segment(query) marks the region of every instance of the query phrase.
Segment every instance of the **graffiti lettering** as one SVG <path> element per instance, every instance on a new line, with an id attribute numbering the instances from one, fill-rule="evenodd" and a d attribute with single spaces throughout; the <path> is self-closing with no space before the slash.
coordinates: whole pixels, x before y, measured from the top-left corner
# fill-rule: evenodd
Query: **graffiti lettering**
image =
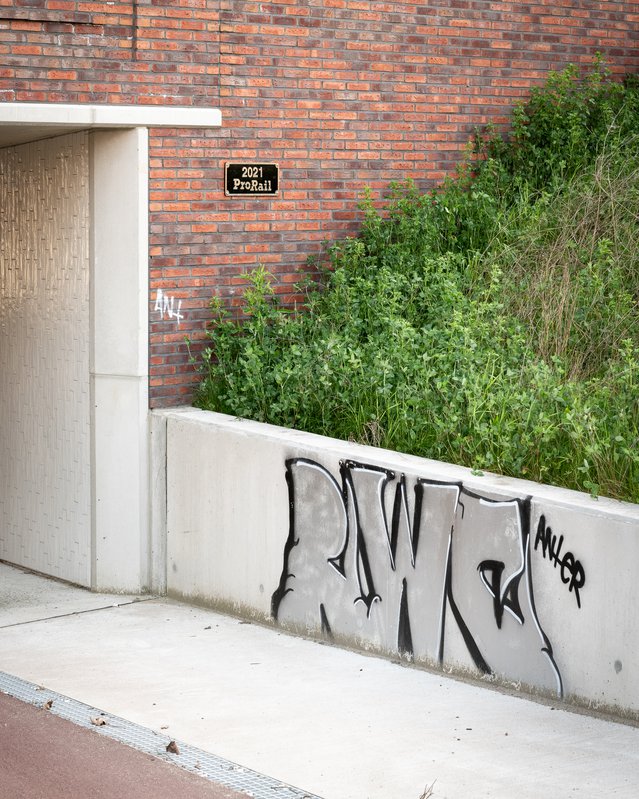
<path id="1" fill-rule="evenodd" d="M 575 558 L 572 552 L 568 551 L 561 558 L 561 552 L 564 540 L 563 535 L 558 538 L 552 532 L 551 527 L 546 525 L 545 516 L 541 515 L 538 524 L 534 547 L 535 551 L 541 543 L 543 557 L 549 559 L 555 567 L 560 566 L 560 577 L 562 582 L 568 585 L 569 592 L 574 592 L 578 607 L 581 608 L 580 590 L 585 584 L 585 571 L 580 561 Z"/>
<path id="2" fill-rule="evenodd" d="M 536 614 L 531 578 L 530 499 L 497 500 L 479 495 L 458 482 L 442 482 L 400 475 L 378 466 L 347 461 L 340 463 L 339 479 L 317 461 L 297 457 L 286 462 L 286 478 L 289 495 L 289 529 L 281 578 L 272 598 L 272 614 L 280 623 L 320 631 L 331 638 L 355 641 L 390 653 L 397 652 L 442 664 L 447 659 L 485 672 L 562 693 L 562 682 L 549 641 Z M 564 576 L 572 580 L 570 559 L 563 564 Z M 581 587 L 577 576 L 572 589 Z"/>
<path id="3" fill-rule="evenodd" d="M 178 325 L 184 318 L 181 312 L 182 300 L 178 299 L 176 304 L 174 296 L 168 296 L 163 293 L 162 289 L 158 289 L 154 308 L 155 311 L 159 311 L 163 320 L 166 317 L 170 319 L 175 319 Z"/>

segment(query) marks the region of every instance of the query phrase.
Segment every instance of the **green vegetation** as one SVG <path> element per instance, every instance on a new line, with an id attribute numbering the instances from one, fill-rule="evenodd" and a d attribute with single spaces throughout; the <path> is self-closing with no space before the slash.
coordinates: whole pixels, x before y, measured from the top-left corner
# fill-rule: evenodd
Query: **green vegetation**
<path id="1" fill-rule="evenodd" d="M 303 310 L 279 305 L 264 268 L 249 274 L 242 319 L 231 319 L 215 299 L 209 341 L 200 364 L 202 379 L 196 399 L 197 406 L 510 475 L 639 502 L 639 145 L 634 133 L 639 127 L 639 85 L 632 80 L 614 83 L 600 63 L 585 77 L 572 68 L 554 75 L 516 111 L 508 138 L 490 130 L 478 135 L 459 174 L 431 193 L 421 194 L 410 184 L 395 186 L 384 214 L 366 197 L 361 235 L 330 246 L 330 258 L 318 283 L 307 283 Z"/>

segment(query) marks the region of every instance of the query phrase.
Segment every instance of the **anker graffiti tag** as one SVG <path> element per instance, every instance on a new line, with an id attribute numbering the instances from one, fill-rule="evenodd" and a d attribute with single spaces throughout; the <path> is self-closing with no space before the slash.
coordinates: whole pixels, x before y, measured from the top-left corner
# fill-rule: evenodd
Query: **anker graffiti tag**
<path id="1" fill-rule="evenodd" d="M 552 528 L 546 525 L 545 515 L 541 515 L 538 524 L 534 547 L 535 551 L 541 543 L 543 557 L 549 559 L 555 567 L 560 566 L 560 575 L 562 582 L 568 586 L 570 592 L 574 592 L 578 607 L 581 609 L 580 590 L 585 584 L 585 571 L 580 561 L 574 557 L 573 552 L 567 551 L 561 558 L 561 552 L 564 541 L 563 534 L 558 538 L 552 532 Z"/>

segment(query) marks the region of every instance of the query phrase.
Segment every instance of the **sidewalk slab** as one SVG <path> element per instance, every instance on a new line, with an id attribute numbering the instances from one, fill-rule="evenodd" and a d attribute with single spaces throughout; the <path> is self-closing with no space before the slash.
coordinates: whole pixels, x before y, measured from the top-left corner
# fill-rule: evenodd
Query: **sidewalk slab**
<path id="1" fill-rule="evenodd" d="M 573 798 L 579 795 L 636 799 L 639 776 L 639 731 L 636 727 L 569 711 L 557 704 L 545 704 L 445 676 L 286 635 L 279 631 L 166 599 L 149 600 L 0 628 L 0 667 L 3 671 L 109 712 L 326 799 L 418 799 L 426 786 L 434 784 L 432 799 L 506 799 Z"/>

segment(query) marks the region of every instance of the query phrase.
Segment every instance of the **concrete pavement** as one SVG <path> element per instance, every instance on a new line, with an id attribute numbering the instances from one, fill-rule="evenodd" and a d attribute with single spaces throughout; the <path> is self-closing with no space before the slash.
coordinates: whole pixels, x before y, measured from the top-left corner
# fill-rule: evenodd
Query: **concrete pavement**
<path id="1" fill-rule="evenodd" d="M 559 705 L 542 703 L 372 657 L 292 637 L 278 631 L 166 599 L 100 596 L 0 565 L 0 670 L 175 740 L 325 799 L 419 799 L 426 785 L 433 785 L 433 799 L 528 799 L 603 796 L 636 799 L 639 776 L 639 731 L 636 727 L 569 711 Z"/>

